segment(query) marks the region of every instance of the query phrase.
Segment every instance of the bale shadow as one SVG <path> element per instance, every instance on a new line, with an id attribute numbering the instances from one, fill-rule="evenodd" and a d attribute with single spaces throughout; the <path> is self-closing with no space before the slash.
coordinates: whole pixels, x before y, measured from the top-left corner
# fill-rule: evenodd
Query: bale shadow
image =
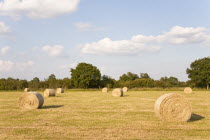
<path id="1" fill-rule="evenodd" d="M 53 96 L 57 98 L 58 97 L 58 98 L 63 97 L 65 96 L 55 96 Z"/>
<path id="2" fill-rule="evenodd" d="M 190 119 L 189 122 L 192 122 L 201 120 L 205 118 L 206 117 L 196 114 L 192 114 Z"/>
<path id="3" fill-rule="evenodd" d="M 128 97 L 130 95 L 124 95 L 121 97 Z"/>
<path id="4" fill-rule="evenodd" d="M 49 106 L 43 106 L 42 109 L 46 109 L 55 108 L 59 108 L 65 106 L 63 105 L 53 105 Z"/>

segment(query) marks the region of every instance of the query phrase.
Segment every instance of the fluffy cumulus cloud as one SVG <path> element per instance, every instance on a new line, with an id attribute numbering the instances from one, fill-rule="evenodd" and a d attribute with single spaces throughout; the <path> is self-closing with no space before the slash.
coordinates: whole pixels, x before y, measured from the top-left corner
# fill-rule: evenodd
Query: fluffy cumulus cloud
<path id="1" fill-rule="evenodd" d="M 45 45 L 47 46 L 43 46 L 41 49 L 42 51 L 46 53 L 50 56 L 58 56 L 62 54 L 64 47 L 60 45 L 53 45 L 55 46 Z"/>
<path id="2" fill-rule="evenodd" d="M 194 27 L 188 27 L 174 26 L 168 31 L 156 36 L 150 36 L 138 35 L 134 36 L 129 40 L 122 40 L 114 41 L 109 38 L 105 38 L 96 42 L 89 43 L 81 45 L 81 52 L 85 54 L 123 54 L 127 55 L 131 54 L 132 55 L 139 54 L 143 52 L 156 52 L 160 50 L 162 48 L 158 46 L 163 46 L 168 44 L 175 45 L 183 45 L 187 44 L 192 45 L 199 44 L 206 45 L 210 45 L 210 34 L 208 33 L 208 29 L 201 27 L 192 28 Z"/>
<path id="3" fill-rule="evenodd" d="M 85 31 L 103 31 L 104 29 L 105 28 L 95 26 L 92 24 L 88 22 L 78 22 L 74 24 L 78 31 L 84 32 Z"/>
<path id="4" fill-rule="evenodd" d="M 10 16 L 15 17 L 19 17 L 23 15 L 26 16 L 33 18 L 50 18 L 58 16 L 65 14 L 68 14 L 73 12 L 78 9 L 77 8 L 79 4 L 80 0 L 4 0 L 0 2 L 0 15 Z"/>
<path id="5" fill-rule="evenodd" d="M 18 70 L 24 70 L 29 67 L 31 67 L 35 64 L 34 63 L 33 61 L 19 62 L 15 62 L 7 60 L 8 61 L 2 60 L 0 60 L 0 71 L 3 72 L 9 72 L 15 70 L 15 71 Z"/>
<path id="6" fill-rule="evenodd" d="M 169 31 L 157 36 L 150 36 L 138 35 L 133 37 L 132 40 L 136 42 L 149 43 L 169 43 L 175 45 L 191 44 L 202 43 L 206 43 L 210 38 L 210 34 L 209 34 L 207 29 L 202 27 L 192 28 L 194 27 L 189 27 L 173 26 Z"/>
<path id="7" fill-rule="evenodd" d="M 3 35 L 9 33 L 11 31 L 10 27 L 5 24 L 4 22 L 0 22 L 0 35 Z"/>
<path id="8" fill-rule="evenodd" d="M 11 47 L 7 46 L 6 47 L 0 48 L 0 56 L 8 54 L 9 50 L 10 52 Z"/>
<path id="9" fill-rule="evenodd" d="M 160 50 L 160 47 L 156 46 L 147 46 L 143 43 L 135 42 L 130 40 L 126 40 L 114 41 L 109 38 L 105 38 L 101 40 L 100 41 L 86 44 L 82 46 L 82 53 L 89 54 L 112 54 L 127 55 L 138 54 L 142 52 L 155 52 Z"/>

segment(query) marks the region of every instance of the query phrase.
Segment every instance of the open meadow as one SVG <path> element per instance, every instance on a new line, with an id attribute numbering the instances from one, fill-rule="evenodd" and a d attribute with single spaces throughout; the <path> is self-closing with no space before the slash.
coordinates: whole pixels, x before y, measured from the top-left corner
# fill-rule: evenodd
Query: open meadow
<path id="1" fill-rule="evenodd" d="M 29 111 L 21 111 L 18 106 L 18 100 L 22 92 L 0 92 L 0 139 L 99 139 L 97 140 L 106 139 L 189 139 L 210 139 L 210 91 L 194 91 L 194 94 L 184 94 L 183 91 L 130 91 L 125 93 L 124 97 L 112 97 L 111 92 L 103 93 L 100 91 L 71 91 L 71 90 L 53 97 L 45 98 L 44 106 L 40 109 Z M 157 98 L 163 94 L 172 92 L 173 93 L 178 93 L 183 95 L 191 102 L 193 110 L 193 114 L 190 121 L 186 123 L 169 123 L 161 120 L 154 114 L 154 104 Z"/>

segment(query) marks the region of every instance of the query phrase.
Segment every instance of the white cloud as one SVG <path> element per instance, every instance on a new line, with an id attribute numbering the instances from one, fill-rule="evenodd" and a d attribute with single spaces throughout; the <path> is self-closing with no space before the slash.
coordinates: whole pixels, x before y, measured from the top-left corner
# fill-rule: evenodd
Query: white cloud
<path id="1" fill-rule="evenodd" d="M 51 56 L 58 56 L 62 54 L 64 47 L 60 45 L 55 45 L 51 46 L 49 45 L 45 45 L 47 46 L 43 46 L 41 49 L 41 50 Z"/>
<path id="2" fill-rule="evenodd" d="M 194 28 L 193 27 L 189 27 L 173 26 L 169 31 L 157 36 L 149 36 L 139 35 L 132 37 L 132 40 L 136 42 L 149 43 L 169 43 L 175 45 L 191 44 L 204 43 L 210 39 L 210 34 L 209 34 L 207 29 L 202 27 L 198 27 Z"/>
<path id="3" fill-rule="evenodd" d="M 15 62 L 7 60 L 8 61 L 0 60 L 0 71 L 3 72 L 7 72 L 15 70 L 15 71 L 18 70 L 24 70 L 29 67 L 31 67 L 35 64 L 34 63 L 33 61 L 19 62 Z"/>
<path id="4" fill-rule="evenodd" d="M 4 0 L 0 2 L 0 15 L 16 17 L 27 16 L 33 18 L 50 18 L 62 15 L 71 13 L 77 10 L 80 0 Z"/>
<path id="5" fill-rule="evenodd" d="M 138 35 L 134 36 L 129 40 L 125 40 L 113 41 L 109 38 L 105 38 L 96 42 L 89 43 L 81 45 L 81 52 L 85 54 L 109 54 L 130 55 L 135 55 L 139 54 L 143 52 L 156 52 L 160 50 L 162 48 L 158 46 L 163 46 L 167 44 L 176 45 L 183 45 L 188 44 L 192 45 L 199 44 L 206 45 L 210 45 L 210 34 L 209 34 L 207 29 L 202 27 L 192 28 L 194 27 L 188 27 L 174 26 L 167 32 L 163 32 L 165 33 L 155 36 L 150 36 Z"/>
<path id="6" fill-rule="evenodd" d="M 35 65 L 34 64 L 34 62 L 30 60 L 25 62 L 20 63 L 16 63 L 19 67 L 24 68 L 31 66 Z"/>
<path id="7" fill-rule="evenodd" d="M 12 31 L 11 30 L 10 27 L 5 24 L 4 22 L 0 22 L 0 35 L 3 35 L 8 33 Z"/>
<path id="8" fill-rule="evenodd" d="M 0 71 L 8 71 L 12 70 L 12 69 L 14 66 L 14 62 L 10 61 L 6 61 L 0 60 Z"/>
<path id="9" fill-rule="evenodd" d="M 81 52 L 85 54 L 112 54 L 127 55 L 138 54 L 142 52 L 155 52 L 160 50 L 160 47 L 156 46 L 146 46 L 145 44 L 131 41 L 132 40 L 127 40 L 113 41 L 109 38 L 105 38 L 101 40 L 100 41 L 86 44 L 82 46 Z"/>
<path id="10" fill-rule="evenodd" d="M 11 47 L 7 46 L 6 47 L 0 48 L 0 56 L 8 54 L 9 50 L 10 52 Z"/>
<path id="11" fill-rule="evenodd" d="M 85 31 L 102 31 L 105 29 L 101 27 L 97 27 L 92 24 L 88 22 L 78 22 L 74 24 L 78 31 L 84 32 Z"/>

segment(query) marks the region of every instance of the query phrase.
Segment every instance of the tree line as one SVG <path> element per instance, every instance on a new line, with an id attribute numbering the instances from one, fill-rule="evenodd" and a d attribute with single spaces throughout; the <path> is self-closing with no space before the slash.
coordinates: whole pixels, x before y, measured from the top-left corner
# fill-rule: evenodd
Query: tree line
<path id="1" fill-rule="evenodd" d="M 110 88 L 123 87 L 125 86 L 129 88 L 150 88 L 157 87 L 161 88 L 176 87 L 184 87 L 188 86 L 192 87 L 209 88 L 210 80 L 210 56 L 205 58 L 199 59 L 191 63 L 190 68 L 187 68 L 186 72 L 190 80 L 186 82 L 182 82 L 177 79 L 179 78 L 173 77 L 162 77 L 158 80 L 154 80 L 154 79 L 150 77 L 148 73 L 140 73 L 139 75 L 131 72 L 128 72 L 120 76 L 118 80 L 106 75 L 102 75 L 99 69 L 91 64 L 83 63 L 79 63 L 75 69 L 70 69 L 71 78 L 57 79 L 53 73 L 47 78 L 41 81 L 37 76 L 30 81 L 10 78 L 4 79 L 5 78 L 0 79 L 0 90 L 22 90 L 27 87 L 33 90 L 43 90 L 47 88 L 57 88 L 59 87 L 67 89 L 76 88 L 85 88 L 83 89 L 92 88 L 101 88 L 106 87 Z"/>

